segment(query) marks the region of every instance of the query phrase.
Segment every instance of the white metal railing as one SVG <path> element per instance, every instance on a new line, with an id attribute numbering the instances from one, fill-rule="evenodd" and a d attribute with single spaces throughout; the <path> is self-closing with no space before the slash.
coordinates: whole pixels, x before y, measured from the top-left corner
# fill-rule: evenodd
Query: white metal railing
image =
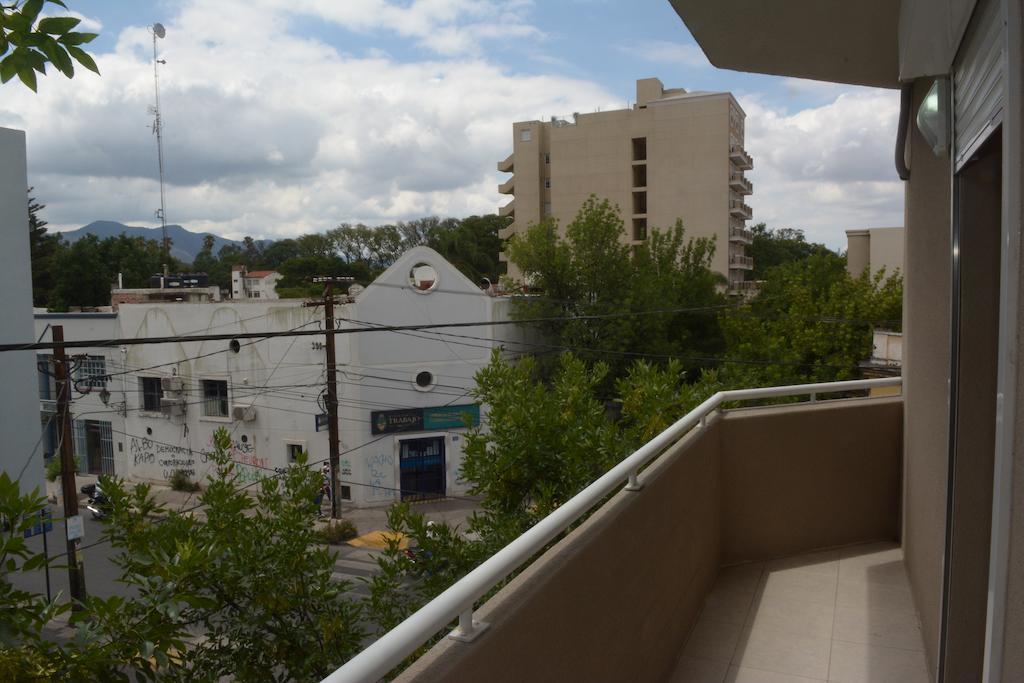
<path id="1" fill-rule="evenodd" d="M 643 490 L 638 471 L 697 425 L 705 426 L 707 417 L 724 403 L 787 396 L 809 395 L 813 403 L 819 394 L 843 392 L 902 385 L 902 377 L 887 378 L 722 391 L 715 394 L 611 469 L 583 490 L 383 636 L 325 679 L 322 683 L 375 683 L 454 619 L 458 618 L 458 626 L 450 635 L 454 640 L 471 641 L 488 626 L 473 619 L 474 603 L 619 486 L 632 491 Z"/>

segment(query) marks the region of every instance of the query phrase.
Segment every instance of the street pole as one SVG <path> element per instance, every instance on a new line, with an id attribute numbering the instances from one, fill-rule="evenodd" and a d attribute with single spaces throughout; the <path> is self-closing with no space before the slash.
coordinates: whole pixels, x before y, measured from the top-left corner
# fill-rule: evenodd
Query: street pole
<path id="1" fill-rule="evenodd" d="M 52 325 L 52 340 L 55 344 L 53 357 L 57 394 L 56 416 L 60 447 L 62 491 L 65 521 L 79 514 L 77 493 L 70 410 L 71 384 L 68 369 L 68 361 L 63 344 L 64 340 L 62 325 Z M 79 550 L 79 539 L 66 540 L 69 587 L 73 610 L 81 610 L 86 596 L 84 569 Z"/>
<path id="2" fill-rule="evenodd" d="M 337 282 L 350 282 L 354 278 L 322 276 L 313 278 L 314 282 L 324 283 L 325 330 L 327 401 L 329 440 L 329 454 L 331 485 L 331 515 L 333 519 L 341 519 L 340 485 L 340 442 L 338 418 L 338 403 L 336 369 L 334 304 L 333 295 L 333 285 Z"/>

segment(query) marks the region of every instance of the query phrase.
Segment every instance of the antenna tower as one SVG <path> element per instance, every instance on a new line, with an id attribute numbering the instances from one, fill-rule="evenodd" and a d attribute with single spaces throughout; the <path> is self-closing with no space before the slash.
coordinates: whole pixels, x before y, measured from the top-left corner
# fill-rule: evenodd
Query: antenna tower
<path id="1" fill-rule="evenodd" d="M 158 66 L 167 62 L 158 58 L 157 45 L 157 39 L 165 38 L 165 29 L 163 25 L 155 22 L 150 29 L 153 36 L 153 60 L 154 72 L 155 106 L 150 108 L 150 113 L 155 117 L 151 128 L 157 139 L 160 192 L 160 207 L 156 214 L 161 223 L 162 239 L 162 246 L 165 262 L 169 261 L 169 245 L 167 233 L 165 205 L 164 164 L 162 137 L 162 121 L 160 107 L 160 95 Z"/>

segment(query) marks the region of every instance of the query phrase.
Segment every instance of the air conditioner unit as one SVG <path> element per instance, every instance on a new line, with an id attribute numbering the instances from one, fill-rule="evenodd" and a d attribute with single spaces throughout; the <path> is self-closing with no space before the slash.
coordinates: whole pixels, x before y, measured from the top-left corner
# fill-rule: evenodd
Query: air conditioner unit
<path id="1" fill-rule="evenodd" d="M 253 405 L 237 404 L 232 407 L 232 419 L 236 421 L 244 421 L 248 422 L 256 419 L 256 409 Z"/>
<path id="2" fill-rule="evenodd" d="M 186 403 L 184 398 L 172 398 L 162 397 L 160 400 L 161 406 L 161 410 L 164 414 L 172 416 L 180 416 L 185 414 L 186 410 Z"/>
<path id="3" fill-rule="evenodd" d="M 183 391 L 183 378 L 176 376 L 166 377 L 161 378 L 161 389 L 165 392 L 179 392 Z"/>

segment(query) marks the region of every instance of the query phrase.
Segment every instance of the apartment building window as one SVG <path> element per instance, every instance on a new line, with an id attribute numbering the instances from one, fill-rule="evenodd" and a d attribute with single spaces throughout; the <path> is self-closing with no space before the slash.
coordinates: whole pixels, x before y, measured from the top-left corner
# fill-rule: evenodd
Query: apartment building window
<path id="1" fill-rule="evenodd" d="M 551 188 L 551 181 L 549 178 L 544 180 L 544 186 L 547 190 Z"/>
<path id="2" fill-rule="evenodd" d="M 544 163 L 546 164 L 550 164 L 550 153 L 545 153 L 544 156 Z"/>
<path id="3" fill-rule="evenodd" d="M 632 157 L 633 161 L 645 161 L 647 158 L 647 151 L 646 138 L 644 137 L 632 139 L 632 150 L 633 154 Z"/>
<path id="4" fill-rule="evenodd" d="M 545 203 L 544 206 L 543 210 L 544 212 L 544 216 L 551 216 L 553 212 L 551 203 Z"/>
<path id="5" fill-rule="evenodd" d="M 298 461 L 298 458 L 304 450 L 303 444 L 299 443 L 287 443 L 286 446 L 287 454 L 289 463 L 294 463 Z"/>
<path id="6" fill-rule="evenodd" d="M 633 239 L 640 241 L 647 239 L 647 218 L 638 218 L 633 220 Z"/>
<path id="7" fill-rule="evenodd" d="M 647 196 L 647 192 L 633 192 L 633 214 L 647 214 L 647 205 L 646 200 Z"/>
<path id="8" fill-rule="evenodd" d="M 229 413 L 228 404 L 228 389 L 226 380 L 202 380 L 203 404 L 203 415 L 207 417 L 228 417 Z"/>
<path id="9" fill-rule="evenodd" d="M 161 401 L 163 394 L 160 377 L 139 377 L 139 388 L 141 399 L 142 408 L 144 411 L 155 412 L 161 410 Z"/>
<path id="10" fill-rule="evenodd" d="M 105 358 L 102 356 L 87 356 L 86 358 L 79 360 L 78 365 L 74 373 L 74 379 L 77 386 L 82 387 L 105 388 L 106 384 Z"/>
<path id="11" fill-rule="evenodd" d="M 646 165 L 637 165 L 632 168 L 633 178 L 633 187 L 638 188 L 647 186 L 647 169 Z"/>
<path id="12" fill-rule="evenodd" d="M 350 501 L 352 499 L 351 492 L 351 487 L 346 485 L 340 485 L 340 496 L 342 500 Z"/>
<path id="13" fill-rule="evenodd" d="M 521 141 L 527 142 L 531 140 L 532 135 L 532 131 L 528 129 L 523 129 L 520 133 L 520 137 Z"/>

